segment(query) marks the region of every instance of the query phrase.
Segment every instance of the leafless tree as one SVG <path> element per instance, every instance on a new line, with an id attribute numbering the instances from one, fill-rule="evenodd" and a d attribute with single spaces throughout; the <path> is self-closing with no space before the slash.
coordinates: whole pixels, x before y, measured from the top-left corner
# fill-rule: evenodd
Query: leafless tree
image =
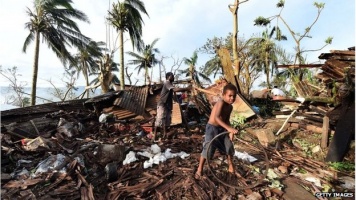
<path id="1" fill-rule="evenodd" d="M 7 104 L 9 104 L 22 107 L 28 106 L 30 102 L 28 97 L 24 97 L 24 88 L 27 84 L 26 82 L 17 80 L 19 79 L 17 78 L 23 75 L 18 73 L 18 68 L 15 66 L 11 68 L 3 69 L 1 65 L 0 68 L 0 74 L 4 77 L 10 82 L 8 90 L 12 90 L 15 94 L 6 95 L 5 99 Z"/>
<path id="2" fill-rule="evenodd" d="M 179 79 L 179 76 L 177 72 L 181 67 L 184 61 L 185 60 L 178 58 L 180 57 L 174 57 L 172 54 L 170 57 L 164 56 L 162 56 L 159 64 L 159 69 L 160 77 L 159 81 L 162 82 L 162 78 L 161 77 L 163 72 L 163 76 L 165 79 L 165 75 L 167 72 L 167 67 L 164 62 L 165 59 L 169 59 L 171 64 L 170 65 L 169 70 L 170 68 L 169 72 L 171 72 L 176 75 L 176 79 Z"/>
<path id="3" fill-rule="evenodd" d="M 59 100 L 63 102 L 63 101 L 68 100 L 75 99 L 75 95 L 74 90 L 78 90 L 77 89 L 75 86 L 76 79 L 75 76 L 75 72 L 73 71 L 67 71 L 66 69 L 66 71 L 61 79 L 65 84 L 65 88 L 63 89 L 59 87 L 55 84 L 53 82 L 51 79 L 47 80 L 52 86 L 51 93 L 54 97 L 58 98 Z"/>

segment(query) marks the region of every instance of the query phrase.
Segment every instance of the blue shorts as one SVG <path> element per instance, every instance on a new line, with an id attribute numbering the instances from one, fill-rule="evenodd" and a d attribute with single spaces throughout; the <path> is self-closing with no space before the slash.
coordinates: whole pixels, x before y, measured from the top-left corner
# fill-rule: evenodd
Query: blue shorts
<path id="1" fill-rule="evenodd" d="M 221 133 L 226 131 L 224 128 L 215 126 L 208 123 L 206 126 L 205 139 L 204 143 L 203 144 L 203 149 L 202 154 L 201 152 L 202 157 L 207 158 L 209 155 L 209 159 L 211 159 L 212 158 L 214 154 L 216 149 L 217 149 L 222 153 L 229 155 L 234 155 L 234 150 L 233 145 L 230 139 L 228 134 L 223 135 L 215 140 L 213 146 L 212 144 L 208 153 L 208 146 L 211 140 L 217 135 Z"/>

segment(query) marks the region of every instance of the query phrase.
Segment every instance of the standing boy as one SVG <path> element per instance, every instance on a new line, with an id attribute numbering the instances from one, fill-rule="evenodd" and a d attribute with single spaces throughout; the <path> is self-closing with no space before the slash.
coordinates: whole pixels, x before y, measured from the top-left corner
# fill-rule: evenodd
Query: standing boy
<path id="1" fill-rule="evenodd" d="M 154 134 L 153 139 L 156 140 L 157 128 L 159 127 L 162 129 L 163 133 L 163 137 L 167 136 L 166 135 L 166 130 L 167 126 L 170 126 L 171 122 L 171 117 L 173 106 L 173 92 L 180 92 L 187 91 L 191 90 L 191 87 L 183 88 L 175 88 L 172 83 L 174 80 L 174 75 L 172 72 L 168 72 L 167 74 L 166 72 L 166 81 L 165 81 L 161 92 L 159 101 L 157 105 L 157 114 L 155 124 Z"/>
<path id="2" fill-rule="evenodd" d="M 227 154 L 227 159 L 229 167 L 228 170 L 229 172 L 234 173 L 234 168 L 232 164 L 232 157 L 234 154 L 234 150 L 233 145 L 231 141 L 233 138 L 233 134 L 237 134 L 238 130 L 230 126 L 230 115 L 232 111 L 233 107 L 232 105 L 235 101 L 237 92 L 237 88 L 231 84 L 227 84 L 223 89 L 222 95 L 222 99 L 221 99 L 215 104 L 213 108 L 208 122 L 206 126 L 205 139 L 203 146 L 203 150 L 201 154 L 198 168 L 196 173 L 196 177 L 200 177 L 202 175 L 204 163 L 208 156 L 211 158 L 214 154 L 216 148 L 223 149 Z M 216 145 L 212 145 L 209 153 L 207 148 L 209 143 L 214 137 L 220 133 L 225 131 L 229 131 L 229 138 L 226 134 L 225 137 L 219 138 L 219 143 L 223 145 L 221 148 Z"/>

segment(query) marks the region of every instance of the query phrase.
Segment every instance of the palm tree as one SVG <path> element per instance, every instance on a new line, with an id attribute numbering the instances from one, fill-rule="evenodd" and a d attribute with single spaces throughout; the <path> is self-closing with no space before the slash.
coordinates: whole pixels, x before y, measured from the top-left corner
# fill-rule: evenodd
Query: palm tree
<path id="1" fill-rule="evenodd" d="M 77 77 L 79 77 L 81 71 L 86 81 L 86 86 L 89 86 L 89 74 L 96 73 L 99 69 L 99 65 L 98 67 L 97 60 L 100 59 L 103 55 L 103 51 L 107 50 L 102 46 L 105 46 L 105 42 L 100 42 L 90 41 L 89 44 L 82 48 L 79 48 L 77 53 L 74 58 L 75 58 L 75 62 L 70 64 L 69 69 L 74 68 L 72 67 L 76 68 Z M 89 92 L 87 92 L 87 96 L 89 99 Z"/>
<path id="2" fill-rule="evenodd" d="M 220 59 L 217 54 L 213 58 L 207 61 L 201 70 L 202 70 L 202 74 L 203 73 L 207 76 L 213 75 L 214 79 L 218 74 L 221 75 L 223 74 L 222 68 L 223 69 Z"/>
<path id="3" fill-rule="evenodd" d="M 146 77 L 149 77 L 148 73 L 148 69 L 153 67 L 154 65 L 159 64 L 160 61 L 155 57 L 155 53 L 160 53 L 159 49 L 158 48 L 154 48 L 155 45 L 159 39 L 157 38 L 149 45 L 143 45 L 145 46 L 143 50 L 139 53 L 142 53 L 142 55 L 132 52 L 127 52 L 127 54 L 135 58 L 131 60 L 130 60 L 128 64 L 132 65 L 136 65 L 138 66 L 134 69 L 138 70 L 138 75 L 143 68 L 145 71 L 145 77 L 144 84 L 146 84 Z"/>
<path id="4" fill-rule="evenodd" d="M 36 105 L 36 91 L 38 71 L 39 52 L 41 35 L 43 41 L 47 43 L 64 65 L 69 60 L 74 61 L 67 49 L 72 46 L 79 47 L 88 42 L 88 38 L 82 35 L 75 21 L 71 20 L 74 18 L 85 22 L 89 22 L 87 16 L 82 12 L 71 7 L 72 0 L 34 0 L 34 8 L 32 12 L 28 7 L 27 12 L 31 20 L 25 24 L 25 28 L 29 30 L 30 32 L 25 41 L 23 47 L 23 52 L 25 52 L 30 43 L 33 41 L 35 42 L 35 49 L 33 69 L 32 87 L 31 96 L 31 105 Z"/>
<path id="5" fill-rule="evenodd" d="M 196 71 L 195 66 L 197 62 L 198 57 L 197 52 L 198 51 L 194 51 L 192 57 L 190 58 L 183 58 L 185 64 L 190 66 L 188 68 L 184 70 L 178 70 L 179 74 L 185 74 L 187 77 L 190 76 L 191 80 L 195 82 L 199 88 L 200 86 L 201 88 L 201 82 L 199 78 L 200 77 L 201 77 L 206 81 L 210 83 L 211 83 L 211 81 L 209 77 L 204 74 L 200 72 Z"/>
<path id="6" fill-rule="evenodd" d="M 286 37 L 280 34 L 280 32 L 279 28 L 274 27 L 268 35 L 268 30 L 266 30 L 262 33 L 262 37 L 254 38 L 250 39 L 250 41 L 254 47 L 252 50 L 255 61 L 251 64 L 255 65 L 262 66 L 265 74 L 266 74 L 266 78 L 267 88 L 271 88 L 270 80 L 270 76 L 274 75 L 273 74 L 274 68 L 276 67 L 278 59 L 277 55 L 278 55 L 277 49 L 278 49 L 277 45 L 275 43 L 273 38 L 272 38 L 275 32 L 276 32 L 277 37 L 275 38 L 278 40 L 286 40 Z"/>
<path id="7" fill-rule="evenodd" d="M 117 65 L 118 64 L 113 61 L 113 54 L 105 54 L 107 55 L 103 55 L 100 59 L 96 61 L 99 68 L 99 71 L 89 75 L 96 75 L 97 77 L 93 80 L 91 81 L 90 85 L 94 85 L 92 87 L 97 88 L 95 87 L 101 86 L 102 93 L 107 93 L 110 89 L 110 85 L 113 84 L 118 84 L 118 79 L 116 75 L 111 72 L 115 71 L 119 71 Z"/>
<path id="8" fill-rule="evenodd" d="M 133 48 L 138 48 L 136 49 L 141 50 L 142 44 L 141 35 L 142 37 L 142 28 L 143 20 L 140 11 L 148 16 L 143 2 L 139 0 L 124 0 L 122 3 L 118 2 L 117 4 L 113 3 L 112 11 L 109 11 L 109 15 L 108 19 L 111 24 L 115 27 L 118 32 L 119 42 L 119 48 L 120 62 L 119 60 L 120 68 L 120 86 L 123 91 L 125 85 L 124 74 L 124 51 L 123 36 L 124 32 L 128 31 L 132 44 Z"/>

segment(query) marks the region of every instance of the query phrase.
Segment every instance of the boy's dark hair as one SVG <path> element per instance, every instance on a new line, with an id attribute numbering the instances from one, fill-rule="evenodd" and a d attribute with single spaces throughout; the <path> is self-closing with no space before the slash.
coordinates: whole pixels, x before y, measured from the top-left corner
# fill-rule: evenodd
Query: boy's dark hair
<path id="1" fill-rule="evenodd" d="M 224 86 L 223 90 L 223 94 L 225 94 L 227 90 L 230 90 L 235 92 L 236 93 L 237 93 L 237 89 L 236 86 L 235 86 L 232 84 L 228 84 Z"/>
<path id="2" fill-rule="evenodd" d="M 175 75 L 171 72 L 167 72 L 166 75 L 166 79 L 170 78 L 169 77 L 169 76 L 173 75 L 171 76 Z"/>

